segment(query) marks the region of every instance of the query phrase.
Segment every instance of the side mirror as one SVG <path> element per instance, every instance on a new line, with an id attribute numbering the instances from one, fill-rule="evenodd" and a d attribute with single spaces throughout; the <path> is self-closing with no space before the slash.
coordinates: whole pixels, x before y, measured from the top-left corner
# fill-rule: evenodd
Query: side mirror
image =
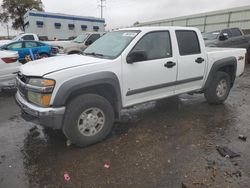
<path id="1" fill-rule="evenodd" d="M 133 51 L 135 52 L 131 52 L 127 57 L 127 59 L 126 59 L 128 64 L 132 64 L 136 62 L 145 61 L 147 60 L 147 55 L 145 51 Z"/>
<path id="2" fill-rule="evenodd" d="M 224 41 L 228 39 L 228 35 L 225 33 L 223 33 L 223 34 L 219 36 L 219 40 L 222 41 Z"/>
<path id="3" fill-rule="evenodd" d="M 90 39 L 89 41 L 86 41 L 85 44 L 87 46 L 91 45 L 93 43 Z"/>

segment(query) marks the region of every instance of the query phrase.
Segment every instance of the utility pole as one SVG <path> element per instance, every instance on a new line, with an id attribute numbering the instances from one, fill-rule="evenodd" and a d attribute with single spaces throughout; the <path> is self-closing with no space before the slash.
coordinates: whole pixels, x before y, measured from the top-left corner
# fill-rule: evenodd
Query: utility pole
<path id="1" fill-rule="evenodd" d="M 8 22 L 7 24 L 7 31 L 8 39 L 10 39 L 9 28 Z"/>
<path id="2" fill-rule="evenodd" d="M 101 9 L 101 18 L 103 18 L 103 10 L 105 7 L 104 2 L 106 2 L 106 0 L 100 0 L 100 5 L 99 6 Z"/>

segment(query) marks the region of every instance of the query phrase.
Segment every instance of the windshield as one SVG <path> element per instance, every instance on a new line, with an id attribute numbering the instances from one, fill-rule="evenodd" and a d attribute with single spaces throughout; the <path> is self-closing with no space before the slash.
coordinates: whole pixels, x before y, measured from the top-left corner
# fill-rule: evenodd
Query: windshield
<path id="1" fill-rule="evenodd" d="M 17 36 L 13 38 L 12 41 L 16 41 L 19 40 L 19 36 Z"/>
<path id="2" fill-rule="evenodd" d="M 206 40 L 213 40 L 217 39 L 220 33 L 220 31 L 212 31 L 214 32 L 210 32 L 202 34 L 203 35 L 203 39 Z"/>
<path id="3" fill-rule="evenodd" d="M 97 56 L 105 58 L 113 59 L 119 56 L 122 52 L 137 35 L 140 31 L 134 31 L 130 30 L 132 31 L 117 31 L 108 33 L 96 41 L 84 51 L 84 54 L 87 55 Z"/>
<path id="4" fill-rule="evenodd" d="M 83 43 L 86 39 L 88 36 L 88 34 L 84 34 L 80 35 L 76 38 L 72 41 L 78 43 Z"/>

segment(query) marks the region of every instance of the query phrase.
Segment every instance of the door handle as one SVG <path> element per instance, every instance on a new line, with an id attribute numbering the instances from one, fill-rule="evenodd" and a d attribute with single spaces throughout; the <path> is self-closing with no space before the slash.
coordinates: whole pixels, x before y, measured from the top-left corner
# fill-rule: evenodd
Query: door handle
<path id="1" fill-rule="evenodd" d="M 195 62 L 199 64 L 200 64 L 205 61 L 203 58 L 200 57 L 195 60 Z"/>
<path id="2" fill-rule="evenodd" d="M 170 61 L 165 64 L 163 65 L 167 68 L 171 68 L 177 65 L 175 64 L 177 63 L 175 63 L 171 61 Z"/>

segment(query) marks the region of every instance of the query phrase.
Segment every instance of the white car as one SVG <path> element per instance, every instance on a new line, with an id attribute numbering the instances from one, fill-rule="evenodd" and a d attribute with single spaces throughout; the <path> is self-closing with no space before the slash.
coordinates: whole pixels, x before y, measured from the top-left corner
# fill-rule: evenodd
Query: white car
<path id="1" fill-rule="evenodd" d="M 6 87 L 11 87 L 15 85 L 15 78 L 16 74 L 19 70 L 19 68 L 21 64 L 18 60 L 19 57 L 18 52 L 8 51 L 4 50 L 0 50 L 0 91 Z"/>

